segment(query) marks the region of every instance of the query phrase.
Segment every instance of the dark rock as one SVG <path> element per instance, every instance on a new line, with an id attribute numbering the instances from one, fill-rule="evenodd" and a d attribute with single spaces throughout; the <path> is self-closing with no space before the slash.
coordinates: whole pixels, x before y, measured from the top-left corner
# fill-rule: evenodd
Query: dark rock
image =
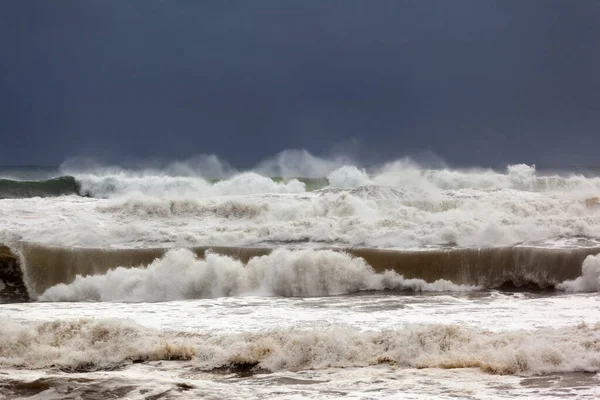
<path id="1" fill-rule="evenodd" d="M 0 297 L 4 300 L 12 300 L 16 301 L 29 299 L 28 298 L 27 290 L 24 283 L 23 274 L 20 265 L 19 258 L 6 246 L 0 244 L 0 280 L 3 285 L 0 285 Z"/>

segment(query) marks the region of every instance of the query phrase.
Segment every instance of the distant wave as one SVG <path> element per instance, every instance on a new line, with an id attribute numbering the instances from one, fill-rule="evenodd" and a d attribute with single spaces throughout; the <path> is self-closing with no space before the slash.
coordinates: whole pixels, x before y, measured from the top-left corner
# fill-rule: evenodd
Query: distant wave
<path id="1" fill-rule="evenodd" d="M 75 195 L 87 197 L 108 198 L 133 192 L 158 196 L 171 194 L 178 195 L 195 195 L 248 194 L 268 192 L 288 192 L 311 191 L 326 187 L 330 184 L 327 178 L 298 178 L 284 179 L 280 177 L 264 177 L 254 174 L 242 174 L 229 179 L 213 179 L 207 180 L 197 177 L 148 176 L 140 177 L 123 175 L 117 176 L 87 175 L 76 176 L 66 175 L 46 180 L 32 181 L 27 181 L 7 179 L 0 179 L 0 199 L 40 197 L 54 197 L 66 195 Z"/>
<path id="2" fill-rule="evenodd" d="M 488 170 L 424 169 L 406 160 L 400 160 L 368 170 L 352 165 L 344 165 L 332 170 L 321 176 L 306 177 L 290 175 L 266 175 L 260 171 L 237 172 L 219 179 L 211 179 L 189 172 L 177 174 L 172 171 L 150 170 L 131 170 L 116 168 L 103 168 L 80 171 L 69 169 L 62 170 L 65 175 L 53 179 L 36 181 L 23 181 L 8 179 L 0 179 L 0 198 L 48 197 L 66 195 L 76 195 L 98 198 L 120 197 L 134 193 L 151 196 L 186 197 L 199 197 L 229 195 L 245 195 L 271 193 L 295 193 L 325 189 L 354 189 L 362 187 L 376 186 L 394 188 L 425 195 L 441 191 L 469 189 L 482 190 L 497 190 L 506 189 L 533 192 L 585 190 L 596 192 L 600 191 L 600 178 L 571 174 L 567 176 L 549 175 L 539 175 L 533 165 L 509 165 L 504 173 Z"/>
<path id="3" fill-rule="evenodd" d="M 128 171 L 122 171 L 117 173 L 105 174 L 87 174 L 75 175 L 82 195 L 98 198 L 109 198 L 135 194 L 157 197 L 180 197 L 191 198 L 230 195 L 248 195 L 270 193 L 297 193 L 319 189 L 329 186 L 328 178 L 305 178 L 301 177 L 285 179 L 281 177 L 270 177 L 251 172 L 241 173 L 225 179 L 208 179 L 198 176 L 174 176 L 159 174 L 141 174 Z"/>
<path id="4" fill-rule="evenodd" d="M 476 368 L 489 373 L 523 375 L 574 372 L 600 372 L 600 325 L 590 326 L 584 324 L 556 329 L 523 330 L 500 332 L 454 325 L 410 325 L 391 330 L 377 331 L 362 331 L 349 327 L 336 327 L 307 330 L 297 329 L 282 329 L 251 333 L 196 334 L 154 331 L 127 320 L 57 320 L 41 323 L 27 323 L 0 319 L 0 335 L 3 344 L 0 360 L 0 367 L 58 368 L 65 371 L 78 372 L 111 369 L 134 362 L 161 360 L 168 362 L 172 360 L 185 361 L 197 370 L 209 372 L 222 370 L 269 371 L 290 371 L 358 367 L 385 364 L 398 368 Z"/>
<path id="5" fill-rule="evenodd" d="M 90 197 L 107 198 L 135 193 L 151 196 L 190 197 L 276 193 L 295 193 L 325 189 L 354 189 L 368 187 L 387 187 L 425 196 L 441 192 L 467 189 L 478 190 L 514 190 L 530 192 L 600 191 L 600 178 L 572 174 L 567 176 L 550 175 L 546 176 L 537 174 L 535 166 L 523 165 L 509 165 L 504 173 L 486 170 L 424 169 L 405 161 L 396 161 L 368 171 L 353 165 L 342 166 L 319 177 L 285 176 L 265 175 L 255 171 L 240 172 L 221 179 L 207 179 L 199 175 L 174 175 L 161 171 L 103 170 L 73 173 L 81 187 L 81 193 Z"/>
<path id="6" fill-rule="evenodd" d="M 65 195 L 80 195 L 80 184 L 75 177 L 67 175 L 51 179 L 38 181 L 23 181 L 7 179 L 0 179 L 0 199 L 15 198 L 42 197 L 53 197 Z"/>

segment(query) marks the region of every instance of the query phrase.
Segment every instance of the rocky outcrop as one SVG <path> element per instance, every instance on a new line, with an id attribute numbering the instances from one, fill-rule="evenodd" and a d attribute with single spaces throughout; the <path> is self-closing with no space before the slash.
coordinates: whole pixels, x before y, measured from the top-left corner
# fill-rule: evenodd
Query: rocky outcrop
<path id="1" fill-rule="evenodd" d="M 24 284 L 23 275 L 19 262 L 19 258 L 6 246 L 0 244 L 0 295 L 4 300 L 8 300 L 12 299 L 17 300 L 23 300 L 28 298 L 28 294 Z"/>

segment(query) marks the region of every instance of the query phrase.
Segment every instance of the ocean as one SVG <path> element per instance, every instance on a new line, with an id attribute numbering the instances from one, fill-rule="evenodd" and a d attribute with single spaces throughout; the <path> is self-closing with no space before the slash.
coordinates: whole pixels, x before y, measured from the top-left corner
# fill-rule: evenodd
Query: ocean
<path id="1" fill-rule="evenodd" d="M 0 399 L 334 399 L 460 399 L 555 398 L 596 399 L 600 394 L 600 175 L 593 171 L 549 171 L 522 164 L 500 170 L 482 169 L 423 168 L 405 159 L 365 169 L 343 161 L 311 158 L 301 165 L 265 165 L 243 172 L 214 161 L 128 168 L 96 166 L 0 167 Z"/>

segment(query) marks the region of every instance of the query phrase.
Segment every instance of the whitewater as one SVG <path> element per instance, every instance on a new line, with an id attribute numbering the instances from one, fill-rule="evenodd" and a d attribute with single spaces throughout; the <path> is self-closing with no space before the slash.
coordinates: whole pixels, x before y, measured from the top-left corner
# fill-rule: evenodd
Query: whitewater
<path id="1" fill-rule="evenodd" d="M 0 398 L 50 399 L 77 398 L 373 398 L 560 398 L 593 399 L 600 395 L 600 177 L 592 172 L 538 171 L 534 165 L 511 165 L 502 170 L 426 167 L 407 159 L 367 167 L 343 157 L 323 159 L 302 151 L 286 151 L 247 170 L 239 170 L 211 155 L 171 164 L 118 167 L 74 160 L 54 169 L 5 168 L 0 175 Z"/>

